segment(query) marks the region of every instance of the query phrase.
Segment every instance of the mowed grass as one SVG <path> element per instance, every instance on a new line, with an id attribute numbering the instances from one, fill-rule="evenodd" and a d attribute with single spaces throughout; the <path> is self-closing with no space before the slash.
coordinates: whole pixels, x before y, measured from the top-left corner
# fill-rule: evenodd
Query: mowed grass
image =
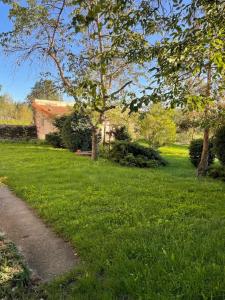
<path id="1" fill-rule="evenodd" d="M 176 146 L 161 148 L 162 154 L 169 162 L 168 166 L 157 169 L 139 169 L 122 167 L 103 160 L 94 163 L 88 158 L 77 157 L 65 150 L 57 150 L 49 147 L 25 144 L 0 144 L 0 177 L 6 176 L 7 184 L 20 196 L 27 201 L 48 224 L 63 237 L 72 243 L 81 260 L 81 266 L 75 271 L 43 287 L 49 299 L 183 299 L 225 299 L 225 183 L 209 179 L 197 179 L 193 168 L 189 161 L 186 147 Z"/>

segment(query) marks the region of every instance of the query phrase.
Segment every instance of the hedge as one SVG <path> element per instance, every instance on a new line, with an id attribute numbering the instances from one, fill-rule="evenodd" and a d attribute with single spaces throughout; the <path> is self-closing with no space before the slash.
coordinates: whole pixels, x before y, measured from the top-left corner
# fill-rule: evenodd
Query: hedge
<path id="1" fill-rule="evenodd" d="M 0 125 L 0 139 L 3 140 L 25 140 L 36 139 L 37 137 L 37 135 L 36 126 L 32 125 L 32 126 L 11 125 Z"/>

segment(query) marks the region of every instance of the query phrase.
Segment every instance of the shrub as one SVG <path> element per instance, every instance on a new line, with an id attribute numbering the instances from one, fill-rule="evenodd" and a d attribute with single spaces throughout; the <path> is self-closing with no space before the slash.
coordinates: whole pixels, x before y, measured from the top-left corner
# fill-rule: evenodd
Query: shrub
<path id="1" fill-rule="evenodd" d="M 201 155 L 203 147 L 203 139 L 195 139 L 197 140 L 192 140 L 189 147 L 189 156 L 192 164 L 196 167 L 198 167 L 199 164 L 201 159 Z M 213 144 L 211 140 L 209 143 L 209 150 L 208 165 L 210 165 L 213 163 L 215 156 L 213 152 Z"/>
<path id="2" fill-rule="evenodd" d="M 217 178 L 222 180 L 225 181 L 225 168 L 224 166 L 216 165 L 218 166 L 213 166 L 209 168 L 208 173 L 209 176 L 215 179 L 217 179 Z"/>
<path id="3" fill-rule="evenodd" d="M 45 138 L 46 142 L 56 148 L 62 148 L 63 146 L 63 144 L 61 136 L 58 132 L 55 132 L 47 134 Z"/>
<path id="4" fill-rule="evenodd" d="M 113 134 L 115 138 L 115 140 L 122 141 L 130 141 L 131 139 L 131 138 L 128 132 L 126 127 L 124 126 L 116 128 L 114 132 L 113 133 Z"/>
<path id="5" fill-rule="evenodd" d="M 216 132 L 214 139 L 214 147 L 215 153 L 217 157 L 223 166 L 225 166 L 225 126 L 221 126 Z"/>
<path id="6" fill-rule="evenodd" d="M 154 167 L 162 165 L 166 165 L 166 161 L 162 158 L 156 150 L 149 148 L 144 147 L 136 143 L 133 143 L 125 141 L 118 141 L 113 144 L 112 150 L 110 152 L 110 156 L 111 160 L 112 160 L 126 166 L 147 167 Z"/>
<path id="7" fill-rule="evenodd" d="M 63 144 L 71 151 L 75 151 L 79 149 L 83 151 L 87 151 L 91 150 L 91 131 L 89 119 L 87 116 L 82 115 L 78 113 L 73 113 L 73 114 L 67 117 L 62 124 L 61 135 Z"/>
<path id="8" fill-rule="evenodd" d="M 104 145 L 100 144 L 99 147 L 98 152 L 99 150 L 99 156 L 105 159 L 109 159 L 110 153 L 109 145 Z"/>

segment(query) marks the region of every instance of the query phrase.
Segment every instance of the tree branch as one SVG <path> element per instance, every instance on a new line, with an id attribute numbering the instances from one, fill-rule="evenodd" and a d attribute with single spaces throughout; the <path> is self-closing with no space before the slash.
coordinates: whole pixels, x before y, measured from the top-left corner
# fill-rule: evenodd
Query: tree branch
<path id="1" fill-rule="evenodd" d="M 129 81 L 122 86 L 121 88 L 116 91 L 112 93 L 111 93 L 109 97 L 113 97 L 117 94 L 121 92 L 123 90 L 130 84 L 133 82 L 131 80 Z"/>

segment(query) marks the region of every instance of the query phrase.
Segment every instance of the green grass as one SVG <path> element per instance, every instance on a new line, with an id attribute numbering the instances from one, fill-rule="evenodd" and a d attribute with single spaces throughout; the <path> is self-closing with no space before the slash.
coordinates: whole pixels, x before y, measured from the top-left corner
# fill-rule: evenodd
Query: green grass
<path id="1" fill-rule="evenodd" d="M 225 299 L 225 187 L 224 183 L 210 179 L 196 179 L 195 170 L 188 161 L 186 147 L 177 146 L 162 148 L 162 154 L 169 162 L 169 166 L 156 169 L 139 169 L 122 167 L 103 160 L 92 162 L 89 158 L 78 157 L 64 150 L 57 150 L 44 146 L 0 143 L 0 177 L 7 177 L 6 182 L 18 195 L 25 199 L 52 228 L 72 243 L 81 259 L 81 266 L 73 272 L 42 288 L 50 299 L 167 299 Z"/>

